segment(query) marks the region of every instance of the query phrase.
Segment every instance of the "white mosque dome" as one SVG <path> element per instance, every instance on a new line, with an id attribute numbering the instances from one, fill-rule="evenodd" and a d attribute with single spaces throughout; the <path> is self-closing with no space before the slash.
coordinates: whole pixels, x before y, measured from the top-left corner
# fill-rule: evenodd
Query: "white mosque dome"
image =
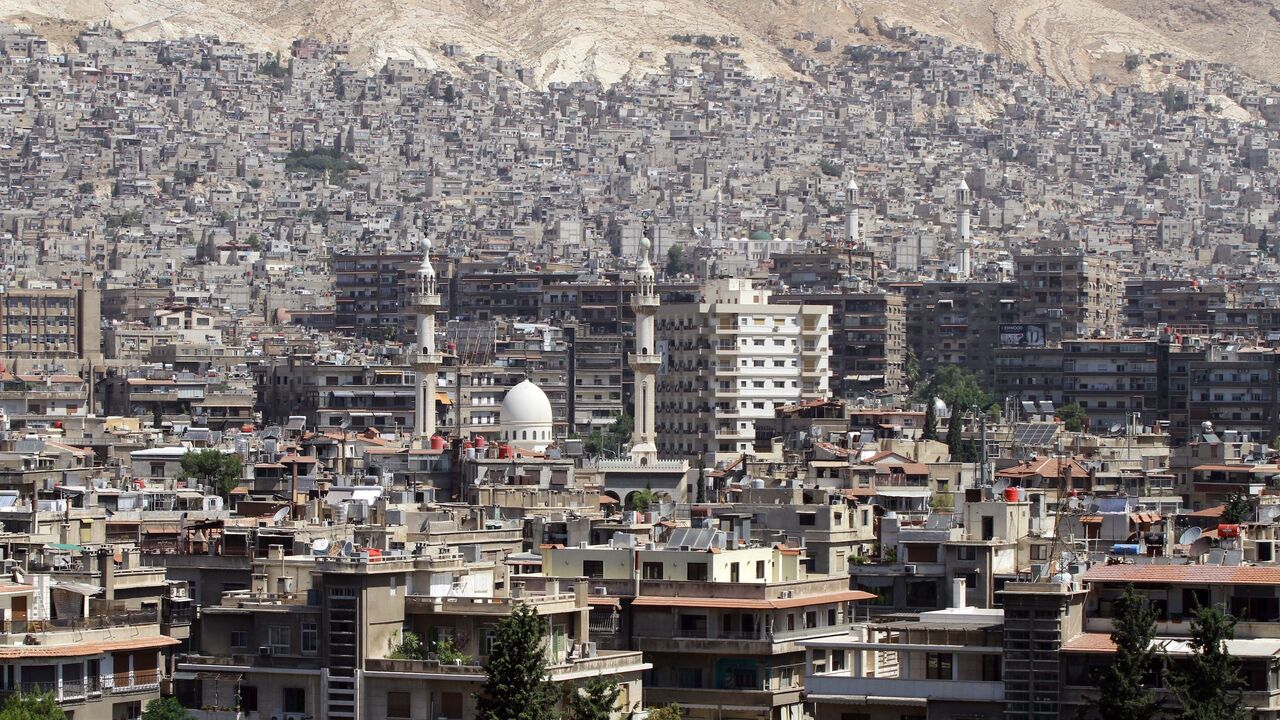
<path id="1" fill-rule="evenodd" d="M 525 380 L 507 392 L 502 402 L 500 419 L 504 439 L 515 446 L 527 449 L 541 450 L 551 443 L 554 423 L 552 406 L 546 394 L 535 383 Z"/>

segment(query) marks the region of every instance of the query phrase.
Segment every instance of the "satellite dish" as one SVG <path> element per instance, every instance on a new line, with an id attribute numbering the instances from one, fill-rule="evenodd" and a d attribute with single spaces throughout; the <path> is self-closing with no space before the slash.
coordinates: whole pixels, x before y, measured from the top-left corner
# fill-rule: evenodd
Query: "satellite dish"
<path id="1" fill-rule="evenodd" d="M 273 514 L 272 523 L 278 525 L 289 515 L 290 508 L 286 506 L 281 508 Z"/>
<path id="2" fill-rule="evenodd" d="M 313 555 L 325 555 L 327 554 L 331 544 L 331 540 L 327 538 L 320 538 L 313 541 L 311 549 Z"/>
<path id="3" fill-rule="evenodd" d="M 1198 527 L 1191 527 L 1182 533 L 1179 537 L 1178 544 L 1185 545 L 1190 545 L 1200 538 L 1202 534 L 1202 529 Z"/>

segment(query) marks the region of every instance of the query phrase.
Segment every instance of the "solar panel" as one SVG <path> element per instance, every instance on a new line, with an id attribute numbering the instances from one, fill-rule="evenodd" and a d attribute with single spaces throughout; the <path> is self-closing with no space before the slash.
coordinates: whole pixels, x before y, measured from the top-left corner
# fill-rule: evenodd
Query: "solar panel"
<path id="1" fill-rule="evenodd" d="M 1031 423 L 1019 423 L 1015 425 L 1013 440 L 1016 445 L 1039 447 L 1048 446 L 1060 429 L 1057 423 L 1047 423 L 1033 422 Z"/>
<path id="2" fill-rule="evenodd" d="M 1052 414 L 1055 410 L 1054 406 L 1052 401 L 1048 400 L 1039 401 L 1039 409 L 1042 414 Z"/>

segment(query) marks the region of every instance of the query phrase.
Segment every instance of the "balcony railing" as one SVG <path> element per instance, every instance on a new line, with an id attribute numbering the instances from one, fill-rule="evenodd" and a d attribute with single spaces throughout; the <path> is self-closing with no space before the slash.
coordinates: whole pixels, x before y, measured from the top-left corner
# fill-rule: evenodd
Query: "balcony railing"
<path id="1" fill-rule="evenodd" d="M 60 618 L 45 620 L 18 620 L 0 621 L 0 633 L 11 634 L 33 634 L 45 632 L 56 632 L 72 630 L 79 631 L 152 624 L 159 622 L 156 610 L 146 610 L 78 618 Z"/>

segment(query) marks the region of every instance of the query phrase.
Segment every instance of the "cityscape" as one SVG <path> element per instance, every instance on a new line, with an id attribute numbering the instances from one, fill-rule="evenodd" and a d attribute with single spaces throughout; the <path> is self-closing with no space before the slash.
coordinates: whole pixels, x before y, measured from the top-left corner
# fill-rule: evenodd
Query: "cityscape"
<path id="1" fill-rule="evenodd" d="M 106 21 L 57 30 L 10 19 L 0 36 L 0 720 L 1277 720 L 1280 716 L 1280 86 L 1230 63 L 1169 52 L 1122 51 L 1114 71 L 1132 82 L 1081 87 L 1017 58 L 904 26 L 882 26 L 877 43 L 845 44 L 815 29 L 779 39 L 786 74 L 762 75 L 736 34 L 679 33 L 614 82 L 556 76 L 519 59 L 436 42 L 447 68 L 396 56 L 383 61 L 340 39 L 299 38 L 275 50 L 207 33 L 143 40 Z"/>

